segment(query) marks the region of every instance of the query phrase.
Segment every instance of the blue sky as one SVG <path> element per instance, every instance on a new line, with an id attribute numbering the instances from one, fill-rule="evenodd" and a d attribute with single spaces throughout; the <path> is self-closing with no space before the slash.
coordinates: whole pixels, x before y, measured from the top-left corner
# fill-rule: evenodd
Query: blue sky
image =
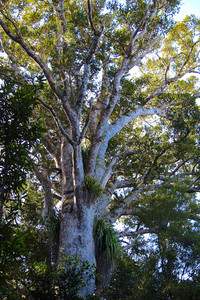
<path id="1" fill-rule="evenodd" d="M 198 17 L 200 17 L 200 1 L 198 0 L 182 0 L 182 2 L 180 12 L 178 16 L 177 15 L 176 19 L 181 20 L 187 15 L 195 14 Z"/>

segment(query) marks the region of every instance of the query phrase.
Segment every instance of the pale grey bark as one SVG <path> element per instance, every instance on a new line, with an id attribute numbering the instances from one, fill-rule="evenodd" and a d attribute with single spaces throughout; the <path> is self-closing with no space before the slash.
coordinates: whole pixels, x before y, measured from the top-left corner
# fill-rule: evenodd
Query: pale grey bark
<path id="1" fill-rule="evenodd" d="M 59 254 L 59 258 L 63 254 L 75 256 L 78 255 L 82 261 L 86 261 L 92 266 L 96 267 L 95 252 L 95 248 L 93 236 L 94 209 L 94 205 L 87 207 L 89 206 L 82 207 L 82 211 L 64 206 L 63 205 L 62 212 L 61 227 L 60 231 Z M 85 296 L 93 294 L 95 285 L 95 280 L 94 276 L 90 278 L 85 276 L 86 287 L 83 288 L 80 292 L 80 296 L 87 297 Z"/>
<path id="2" fill-rule="evenodd" d="M 61 149 L 61 159 L 60 163 L 62 180 L 62 190 L 63 196 L 62 194 L 63 199 L 62 200 L 63 202 L 74 197 L 74 189 L 73 170 L 72 151 L 72 147 L 68 141 L 63 137 L 62 136 Z"/>

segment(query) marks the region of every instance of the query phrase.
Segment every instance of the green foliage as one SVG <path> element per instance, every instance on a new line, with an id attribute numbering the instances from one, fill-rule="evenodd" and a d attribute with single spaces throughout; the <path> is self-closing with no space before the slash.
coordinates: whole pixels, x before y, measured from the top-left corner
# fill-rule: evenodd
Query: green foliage
<path id="1" fill-rule="evenodd" d="M 112 299 L 118 296 L 122 299 L 144 299 L 148 300 L 153 299 L 178 299 L 182 300 L 191 299 L 198 299 L 200 295 L 199 276 L 200 243 L 198 218 L 195 220 L 190 220 L 193 209 L 199 215 L 199 200 L 193 198 L 187 191 L 187 186 L 186 181 L 173 180 L 164 184 L 160 188 L 145 194 L 139 201 L 135 200 L 132 205 L 135 216 L 126 218 L 124 222 L 126 227 L 134 231 L 140 229 L 149 228 L 149 234 L 147 236 L 138 234 L 128 238 L 131 245 L 129 249 L 129 256 L 120 256 L 116 261 L 116 268 L 106 295 L 106 299 Z M 122 282 L 128 283 L 123 286 Z"/>
<path id="2" fill-rule="evenodd" d="M 49 268 L 44 262 L 36 263 L 30 267 L 28 272 L 26 273 L 26 277 L 27 283 L 26 283 L 28 295 L 36 299 L 59 299 L 60 297 L 64 299 L 78 299 L 77 293 L 82 285 L 83 287 L 86 283 L 84 281 L 84 277 L 86 273 L 92 273 L 90 266 L 86 262 L 82 264 L 78 257 L 73 258 L 70 256 L 63 256 L 60 260 L 59 266 L 53 265 Z"/>
<path id="3" fill-rule="evenodd" d="M 113 260 L 117 253 L 119 249 L 119 243 L 117 234 L 113 228 L 113 227 L 110 222 L 103 218 L 99 219 L 95 219 L 94 224 L 94 238 L 95 242 L 96 256 L 97 260 L 100 255 L 105 255 L 107 261 L 113 261 Z"/>
<path id="4" fill-rule="evenodd" d="M 100 197 L 104 190 L 101 185 L 98 181 L 94 176 L 90 176 L 88 175 L 84 177 L 84 182 L 85 186 L 87 189 L 89 191 L 93 193 L 95 197 Z"/>
<path id="5" fill-rule="evenodd" d="M 104 294 L 103 294 L 106 299 L 128 299 L 132 294 L 135 287 L 135 280 L 137 280 L 138 274 L 139 269 L 130 256 L 122 252 L 116 259 L 115 262 L 115 267 L 111 280 L 109 287 L 105 289 Z"/>
<path id="6" fill-rule="evenodd" d="M 1 285 L 0 292 L 1 297 L 8 297 L 8 299 L 21 299 L 25 297 L 25 299 L 39 299 L 37 300 L 47 299 L 51 300 L 56 299 L 79 299 L 78 292 L 81 287 L 86 285 L 84 279 L 86 273 L 90 276 L 94 276 L 93 270 L 90 265 L 86 262 L 83 263 L 78 257 L 73 258 L 70 256 L 64 256 L 63 254 L 58 267 L 54 264 L 48 265 L 43 261 L 34 261 L 32 260 L 28 261 L 24 261 L 23 264 L 19 265 L 20 269 L 13 280 L 15 284 L 9 285 Z"/>
<path id="7" fill-rule="evenodd" d="M 58 229 L 60 225 L 60 213 L 58 212 L 53 211 L 53 212 L 48 215 L 49 216 L 44 217 L 44 222 L 46 226 L 47 230 L 52 231 L 54 231 L 58 230 Z"/>
<path id="8" fill-rule="evenodd" d="M 32 261 L 32 263 L 36 260 L 42 261 L 46 260 L 48 251 L 46 239 L 47 240 L 45 231 L 41 228 L 37 228 L 30 226 L 32 225 L 27 226 L 9 223 L 3 223 L 1 227 L 0 242 L 0 294 L 6 296 L 10 299 L 21 299 L 21 298 L 25 289 L 24 283 L 23 285 L 22 282 L 26 278 L 27 264 L 28 261 Z"/>
<path id="9" fill-rule="evenodd" d="M 158 269 L 159 255 L 156 251 L 153 251 L 139 260 L 125 254 L 121 254 L 116 260 L 115 267 L 109 287 L 103 291 L 103 296 L 107 299 L 118 299 L 143 300 L 161 299 L 166 300 L 170 299 L 185 300 L 190 299 L 192 300 L 199 299 L 200 294 L 199 275 L 189 278 L 182 279 L 175 277 L 171 272 L 169 278 L 165 277 L 164 271 Z"/>
<path id="10" fill-rule="evenodd" d="M 38 225 L 38 213 L 34 213 L 32 205 L 34 201 L 27 199 L 27 190 L 25 189 L 26 183 L 27 172 L 32 169 L 31 159 L 29 159 L 29 154 L 33 151 L 33 146 L 37 146 L 43 132 L 41 121 L 33 115 L 37 102 L 35 91 L 35 87 L 27 84 L 19 85 L 11 81 L 4 80 L 0 88 L 0 125 L 1 129 L 0 140 L 0 152 L 1 163 L 0 167 L 1 201 L 3 217 L 0 221 L 0 262 L 1 268 L 0 280 L 1 292 L 6 289 L 14 299 L 18 299 L 16 281 L 13 285 L 13 280 L 20 276 L 21 268 L 24 263 L 24 259 L 28 257 L 40 255 L 41 259 L 46 258 L 46 244 L 44 231 L 38 229 L 33 225 Z M 27 212 L 25 205 L 30 202 L 28 222 L 26 224 L 27 218 Z"/>
<path id="11" fill-rule="evenodd" d="M 33 110 L 37 103 L 34 87 L 28 85 L 18 86 L 13 82 L 4 81 L 4 82 L 0 89 L 0 122 L 1 130 L 0 139 L 1 155 L 0 153 L 1 163 L 0 167 L 1 169 L 1 184 L 3 187 L 3 197 L 6 199 L 11 191 L 16 192 L 21 189 L 24 183 L 25 183 L 27 170 L 30 170 L 31 165 L 28 156 L 33 146 L 37 144 L 43 131 L 40 120 L 33 117 Z"/>

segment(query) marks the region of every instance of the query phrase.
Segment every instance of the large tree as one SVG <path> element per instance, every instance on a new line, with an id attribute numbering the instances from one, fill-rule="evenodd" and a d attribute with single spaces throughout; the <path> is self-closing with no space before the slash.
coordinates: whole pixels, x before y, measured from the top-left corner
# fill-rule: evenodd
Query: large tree
<path id="1" fill-rule="evenodd" d="M 96 253 L 93 235 L 94 224 L 103 218 L 114 222 L 123 216 L 134 216 L 135 224 L 134 229 L 140 233 L 157 230 L 156 221 L 154 226 L 146 221 L 149 209 L 148 205 L 142 205 L 151 193 L 169 193 L 175 189 L 177 193 L 193 194 L 199 190 L 199 129 L 198 125 L 199 111 L 196 102 L 199 93 L 197 79 L 193 75 L 199 72 L 199 30 L 200 22 L 194 17 L 187 17 L 185 22 L 173 24 L 173 16 L 178 10 L 179 0 L 128 1 L 124 2 L 99 0 L 75 1 L 54 0 L 44 1 L 27 0 L 21 1 L 0 1 L 1 20 L 2 70 L 3 75 L 19 77 L 22 84 L 30 81 L 40 85 L 37 96 L 41 104 L 33 113 L 42 115 L 47 131 L 43 137 L 44 148 L 35 149 L 35 175 L 44 191 L 44 216 L 53 215 L 55 198 L 62 201 L 58 248 L 51 245 L 52 259 L 59 261 L 62 254 L 79 255 L 83 261 L 87 261 L 101 270 L 103 256 Z M 95 280 L 93 276 L 87 280 L 87 287 L 79 293 L 84 296 L 94 292 Z M 197 213 L 191 211 L 189 218 L 198 219 Z"/>

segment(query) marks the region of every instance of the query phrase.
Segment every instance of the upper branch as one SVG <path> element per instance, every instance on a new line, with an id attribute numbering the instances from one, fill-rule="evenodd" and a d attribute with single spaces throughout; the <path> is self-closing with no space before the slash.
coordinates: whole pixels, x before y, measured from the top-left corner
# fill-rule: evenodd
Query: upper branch
<path id="1" fill-rule="evenodd" d="M 179 143 L 185 139 L 188 135 L 190 131 L 188 130 L 186 134 L 180 139 L 175 141 L 165 148 L 155 157 L 153 162 L 150 167 L 147 171 L 143 177 L 144 183 L 146 182 L 150 175 L 153 169 L 156 165 L 158 161 L 159 158 L 162 157 L 163 154 L 168 150 L 172 148 L 172 146 L 178 143 Z M 173 170 L 172 175 L 174 172 Z M 176 170 L 175 171 L 176 173 Z"/>
<path id="2" fill-rule="evenodd" d="M 97 31 L 94 25 L 91 11 L 91 7 L 90 0 L 87 0 L 88 15 L 89 22 L 92 29 L 95 35 L 97 35 Z"/>
<path id="3" fill-rule="evenodd" d="M 137 236 L 138 235 L 143 234 L 141 235 L 146 234 L 156 234 L 156 230 L 152 229 L 139 229 L 139 230 L 132 232 L 122 232 L 120 233 L 120 237 L 125 237 L 123 236 L 129 237 L 133 237 L 133 238 Z M 128 246 L 123 247 L 124 250 L 128 250 L 134 246 L 134 242 L 127 245 Z M 122 241 L 123 243 L 123 240 Z"/>
<path id="4" fill-rule="evenodd" d="M 191 67 L 185 68 L 187 65 L 191 57 L 195 46 L 198 42 L 194 43 L 188 56 L 187 57 L 187 58 L 180 68 L 181 69 L 177 72 L 176 76 L 169 78 L 167 76 L 169 72 L 170 64 L 168 65 L 167 66 L 165 73 L 165 79 L 163 83 L 159 86 L 158 86 L 154 92 L 149 95 L 146 99 L 146 103 L 147 102 L 157 96 L 161 95 L 166 88 L 168 86 L 172 83 L 177 81 L 183 77 L 184 76 L 190 73 L 195 73 L 195 72 L 199 74 L 199 73 L 200 72 L 195 70 L 200 66 L 198 65 L 194 66 L 196 67 Z"/>
<path id="5" fill-rule="evenodd" d="M 89 22 L 94 34 L 94 36 L 91 44 L 84 62 L 84 72 L 81 87 L 79 92 L 79 96 L 76 104 L 76 108 L 79 113 L 80 113 L 82 105 L 83 104 L 87 89 L 87 86 L 89 81 L 90 71 L 90 64 L 93 57 L 98 47 L 99 41 L 99 40 L 103 31 L 103 27 L 99 32 L 95 27 L 93 21 L 91 10 L 91 7 L 90 0 L 87 0 L 88 14 Z"/>
<path id="6" fill-rule="evenodd" d="M 122 237 L 126 236 L 129 237 L 134 237 L 140 234 L 155 233 L 155 231 L 151 229 L 140 229 L 136 231 L 130 231 L 132 232 L 128 231 L 119 232 L 121 233 L 119 234 L 121 238 Z"/>
<path id="7" fill-rule="evenodd" d="M 0 36 L 0 41 L 2 48 L 6 54 L 7 54 L 9 58 L 12 62 L 13 67 L 14 71 L 15 74 L 19 73 L 19 67 L 17 61 L 17 59 L 13 53 L 9 51 L 9 49 L 7 48 L 1 35 Z"/>
<path id="8" fill-rule="evenodd" d="M 10 38 L 21 46 L 28 55 L 30 57 L 38 64 L 43 71 L 45 76 L 51 87 L 56 96 L 61 99 L 62 97 L 62 95 L 56 84 L 52 74 L 50 70 L 43 60 L 27 45 L 18 29 L 17 31 L 17 35 L 14 35 L 9 29 L 2 19 L 0 19 L 0 25 L 4 31 Z"/>
<path id="9" fill-rule="evenodd" d="M 179 74 L 181 74 L 185 66 L 186 66 L 190 59 L 192 55 L 193 51 L 195 47 L 199 42 L 200 41 L 197 41 L 194 43 L 193 44 L 188 55 L 187 54 L 187 58 L 183 64 L 179 72 Z"/>
<path id="10" fill-rule="evenodd" d="M 63 29 L 63 33 L 66 33 L 67 31 L 67 24 L 65 14 L 64 4 L 64 0 L 59 0 L 58 5 L 56 9 L 62 22 L 61 23 Z"/>
<path id="11" fill-rule="evenodd" d="M 79 96 L 76 105 L 77 111 L 81 112 L 80 111 L 82 107 L 86 93 L 89 80 L 90 72 L 90 64 L 93 57 L 98 47 L 99 40 L 101 35 L 101 32 L 99 32 L 95 33 L 95 34 L 89 49 L 87 55 L 85 59 L 84 67 L 84 71 L 81 88 L 80 87 Z"/>
<path id="12" fill-rule="evenodd" d="M 53 108 L 46 103 L 40 98 L 42 97 L 38 97 L 39 101 L 41 102 L 43 106 L 47 108 L 51 113 L 55 120 L 58 127 L 63 135 L 64 136 L 65 136 L 69 143 L 73 146 L 76 144 L 69 135 L 64 129 L 59 119 L 56 114 L 56 113 Z"/>
<path id="13" fill-rule="evenodd" d="M 60 148 L 55 147 L 55 145 L 53 143 L 52 139 L 48 133 L 44 135 L 43 136 L 42 140 L 45 147 L 47 151 L 51 154 L 54 159 L 56 163 L 56 167 L 59 168 L 60 168 L 60 158 L 61 154 L 60 152 Z"/>
<path id="14" fill-rule="evenodd" d="M 131 56 L 133 50 L 134 42 L 138 39 L 142 37 L 146 34 L 147 30 L 147 27 L 148 23 L 152 21 L 156 14 L 158 10 L 158 2 L 155 0 L 154 3 L 152 11 L 150 16 L 148 19 L 148 13 L 150 5 L 150 0 L 146 8 L 144 15 L 135 31 L 133 31 L 131 36 L 130 43 L 128 47 L 128 52 Z"/>
<path id="15" fill-rule="evenodd" d="M 154 8 L 151 13 L 151 15 L 148 19 L 147 16 L 150 3 L 149 5 L 148 3 L 145 13 L 136 30 L 131 33 L 130 40 L 125 53 L 123 59 L 122 63 L 117 73 L 114 78 L 113 83 L 112 93 L 111 94 L 110 99 L 106 108 L 102 110 L 99 123 L 97 129 L 97 138 L 99 138 L 102 133 L 102 129 L 106 126 L 105 125 L 113 111 L 118 100 L 119 96 L 119 89 L 121 80 L 124 75 L 132 68 L 139 63 L 144 56 L 149 53 L 152 46 L 158 41 L 155 38 L 151 41 L 150 41 L 153 37 L 151 32 L 150 35 L 150 39 L 145 43 L 149 46 L 144 52 L 137 57 L 134 58 L 133 51 L 135 41 L 141 38 L 145 35 L 147 31 L 147 27 L 148 23 L 152 20 L 155 15 L 157 11 L 157 1 L 154 1 Z"/>
<path id="16" fill-rule="evenodd" d="M 150 115 L 155 115 L 164 116 L 165 114 L 165 109 L 167 106 L 167 104 L 165 104 L 158 108 L 147 108 L 141 107 L 134 111 L 128 115 L 122 115 L 114 124 L 109 126 L 109 130 L 107 131 L 107 135 L 110 140 L 113 137 L 122 130 L 125 125 L 132 121 L 141 116 Z"/>
<path id="17" fill-rule="evenodd" d="M 105 171 L 105 172 L 102 177 L 101 183 L 102 187 L 105 187 L 109 179 L 112 174 L 112 170 L 113 168 L 119 160 L 126 158 L 127 156 L 131 156 L 136 154 L 140 152 L 139 150 L 127 150 L 121 153 L 116 154 L 112 159 L 109 165 Z"/>
<path id="18" fill-rule="evenodd" d="M 146 182 L 150 175 L 153 169 L 156 165 L 159 158 L 168 150 L 173 146 L 171 145 L 169 145 L 169 146 L 163 149 L 155 158 L 152 164 L 148 170 L 145 174 L 143 178 L 144 182 Z"/>
<path id="19" fill-rule="evenodd" d="M 79 143 L 81 143 L 85 135 L 89 125 L 90 121 L 90 117 L 92 109 L 92 105 L 91 104 L 89 112 L 84 125 L 82 131 L 80 135 L 80 139 Z"/>

